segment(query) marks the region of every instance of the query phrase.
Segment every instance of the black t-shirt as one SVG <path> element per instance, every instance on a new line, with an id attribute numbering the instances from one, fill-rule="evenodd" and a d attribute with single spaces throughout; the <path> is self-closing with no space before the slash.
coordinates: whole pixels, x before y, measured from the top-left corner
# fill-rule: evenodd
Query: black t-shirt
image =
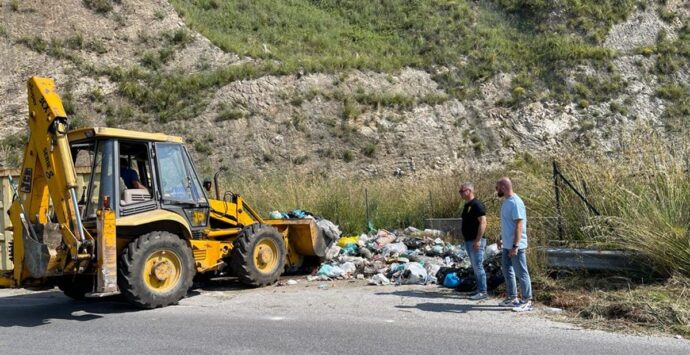
<path id="1" fill-rule="evenodd" d="M 461 217 L 462 219 L 462 233 L 465 241 L 471 241 L 476 239 L 477 234 L 479 227 L 479 217 L 486 215 L 486 211 L 485 207 L 479 199 L 475 198 L 470 201 L 465 203 L 463 209 Z"/>

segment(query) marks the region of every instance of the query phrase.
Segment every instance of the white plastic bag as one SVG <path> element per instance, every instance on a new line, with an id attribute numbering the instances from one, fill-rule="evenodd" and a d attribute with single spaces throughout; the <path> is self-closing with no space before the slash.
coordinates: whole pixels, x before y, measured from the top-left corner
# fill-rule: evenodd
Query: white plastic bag
<path id="1" fill-rule="evenodd" d="M 380 273 L 375 275 L 368 280 L 368 284 L 371 285 L 388 285 L 391 283 L 389 279 L 382 274 Z"/>
<path id="2" fill-rule="evenodd" d="M 352 262 L 346 262 L 340 265 L 340 270 L 341 268 L 343 272 L 343 276 L 347 275 L 351 275 L 356 272 L 356 267 L 354 263 Z"/>
<path id="3" fill-rule="evenodd" d="M 428 274 L 425 268 L 419 263 L 415 262 L 405 264 L 405 267 L 397 281 L 397 283 L 402 284 L 423 284 L 427 283 L 427 278 Z"/>

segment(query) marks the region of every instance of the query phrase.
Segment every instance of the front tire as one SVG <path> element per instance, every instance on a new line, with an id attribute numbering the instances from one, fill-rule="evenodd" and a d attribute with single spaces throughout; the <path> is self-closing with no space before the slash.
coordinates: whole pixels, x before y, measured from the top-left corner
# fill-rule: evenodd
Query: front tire
<path id="1" fill-rule="evenodd" d="M 193 278 L 195 273 L 193 256 L 190 247 L 176 235 L 163 231 L 155 231 L 141 236 L 129 243 L 121 255 L 118 271 L 118 285 L 122 293 L 128 301 L 139 307 L 149 309 L 175 304 L 186 295 L 188 290 L 192 285 Z"/>
<path id="2" fill-rule="evenodd" d="M 245 228 L 240 234 L 235 241 L 231 256 L 230 264 L 235 275 L 238 276 L 241 282 L 247 285 L 255 287 L 266 286 L 275 283 L 282 273 L 285 267 L 286 250 L 285 243 L 282 236 L 274 227 L 264 224 L 256 223 Z"/>

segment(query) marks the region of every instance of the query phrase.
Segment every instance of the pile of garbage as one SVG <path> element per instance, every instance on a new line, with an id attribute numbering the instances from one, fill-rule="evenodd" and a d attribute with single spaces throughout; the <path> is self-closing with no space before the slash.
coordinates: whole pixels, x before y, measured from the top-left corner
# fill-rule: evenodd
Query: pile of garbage
<path id="1" fill-rule="evenodd" d="M 474 276 L 468 255 L 463 243 L 455 245 L 444 241 L 445 233 L 438 230 L 420 230 L 413 227 L 409 227 L 403 230 L 389 231 L 381 229 L 376 234 L 340 237 L 337 242 L 328 249 L 325 260 L 313 274 L 306 278 L 310 281 L 324 281 L 336 279 L 367 279 L 370 285 L 437 284 L 460 289 L 468 287 L 468 291 L 474 288 Z M 500 268 L 500 252 L 495 243 L 486 247 L 484 264 L 486 269 L 489 289 L 496 287 L 503 279 Z"/>

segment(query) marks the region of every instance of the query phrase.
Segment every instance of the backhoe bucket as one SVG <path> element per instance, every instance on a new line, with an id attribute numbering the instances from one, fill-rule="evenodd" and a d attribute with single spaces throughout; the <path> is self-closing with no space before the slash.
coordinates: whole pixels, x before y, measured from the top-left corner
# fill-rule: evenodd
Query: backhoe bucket
<path id="1" fill-rule="evenodd" d="M 50 255 L 48 246 L 24 235 L 23 237 L 24 247 L 24 264 L 31 275 L 35 278 L 40 278 L 46 276 L 50 259 Z"/>

